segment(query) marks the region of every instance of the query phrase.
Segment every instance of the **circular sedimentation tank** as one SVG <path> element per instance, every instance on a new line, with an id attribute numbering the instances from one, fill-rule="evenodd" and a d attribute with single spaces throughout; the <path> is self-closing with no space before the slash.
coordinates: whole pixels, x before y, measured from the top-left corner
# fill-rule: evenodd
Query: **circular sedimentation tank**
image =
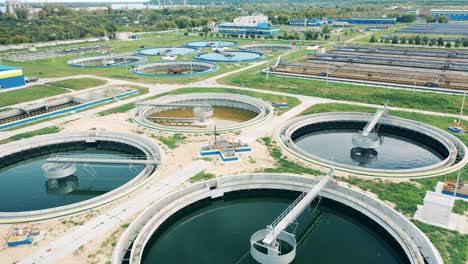
<path id="1" fill-rule="evenodd" d="M 209 74 L 215 72 L 219 70 L 219 66 L 213 63 L 196 61 L 168 61 L 164 62 L 157 62 L 140 65 L 132 67 L 130 71 L 135 74 L 151 77 L 183 77 L 196 76 L 205 74 Z"/>
<path id="2" fill-rule="evenodd" d="M 314 178 L 293 175 L 269 174 L 255 174 L 223 177 L 191 185 L 168 196 L 144 211 L 127 229 L 118 241 L 113 253 L 112 264 L 122 263 L 123 258 L 131 263 L 254 263 L 250 254 L 250 239 L 253 234 L 269 225 L 289 206 L 300 193 L 307 190 L 317 182 Z M 440 263 L 440 255 L 424 234 L 406 218 L 384 204 L 366 195 L 330 182 L 314 201 L 286 231 L 295 235 L 297 245 L 294 263 L 310 263 L 311 259 L 316 263 L 424 263 L 423 255 L 429 264 Z M 282 255 L 290 250 L 282 245 Z M 182 245 L 191 245 L 190 250 Z"/>
<path id="3" fill-rule="evenodd" d="M 0 223 L 8 223 L 47 219 L 84 211 L 108 203 L 125 195 L 142 186 L 158 168 L 162 154 L 158 145 L 144 138 L 127 134 L 103 131 L 91 131 L 40 136 L 2 145 L 0 159 L 0 200 L 10 202 L 0 203 Z M 130 156 L 143 158 L 156 161 L 150 164 L 128 164 L 81 162 L 53 163 L 47 159 L 58 156 L 80 158 L 125 159 Z M 49 165 L 64 164 L 65 170 Z M 53 173 L 49 170 L 47 175 L 43 169 L 52 169 L 48 167 L 52 167 Z M 68 171 L 70 165 L 75 168 Z"/>
<path id="4" fill-rule="evenodd" d="M 287 44 L 252 44 L 250 45 L 246 45 L 240 46 L 240 49 L 243 50 L 256 52 L 263 53 L 268 53 L 283 52 L 293 50 L 295 49 L 295 46 Z"/>
<path id="5" fill-rule="evenodd" d="M 420 122 L 390 116 L 382 117 L 376 127 L 377 131 L 364 138 L 369 141 L 363 143 L 371 147 L 363 147 L 355 143 L 363 137 L 361 132 L 371 118 L 373 114 L 363 113 L 323 113 L 300 117 L 289 121 L 280 128 L 278 136 L 283 147 L 293 154 L 316 165 L 328 167 L 334 166 L 337 170 L 364 175 L 382 177 L 424 177 L 445 174 L 456 170 L 462 167 L 467 163 L 466 146 L 458 139 L 447 132 Z"/>
<path id="6" fill-rule="evenodd" d="M 199 60 L 215 62 L 242 62 L 255 61 L 264 58 L 264 54 L 259 52 L 250 51 L 232 50 L 215 50 L 217 51 L 201 53 L 196 55 L 195 58 Z"/>
<path id="7" fill-rule="evenodd" d="M 217 132 L 226 132 L 238 130 L 258 124 L 270 118 L 274 113 L 273 108 L 271 104 L 256 98 L 244 95 L 225 93 L 188 93 L 190 94 L 170 95 L 166 96 L 150 101 L 142 102 L 138 108 L 132 114 L 135 122 L 146 127 L 162 131 L 182 133 L 206 133 L 213 132 L 215 128 Z"/>
<path id="8" fill-rule="evenodd" d="M 194 48 L 184 47 L 156 47 L 154 48 L 148 48 L 140 49 L 137 53 L 137 55 L 152 56 L 169 56 L 184 55 L 188 55 L 196 52 L 198 49 Z"/>
<path id="9" fill-rule="evenodd" d="M 213 40 L 209 41 L 197 41 L 185 43 L 186 48 L 187 47 L 200 49 L 203 48 L 216 48 L 231 47 L 236 46 L 240 43 L 233 41 Z"/>
<path id="10" fill-rule="evenodd" d="M 127 55 L 110 55 L 108 56 L 103 56 L 83 57 L 72 59 L 66 62 L 68 65 L 76 67 L 102 68 L 109 67 L 115 67 L 129 65 L 133 65 L 141 63 L 147 60 L 146 58 L 141 56 Z"/>

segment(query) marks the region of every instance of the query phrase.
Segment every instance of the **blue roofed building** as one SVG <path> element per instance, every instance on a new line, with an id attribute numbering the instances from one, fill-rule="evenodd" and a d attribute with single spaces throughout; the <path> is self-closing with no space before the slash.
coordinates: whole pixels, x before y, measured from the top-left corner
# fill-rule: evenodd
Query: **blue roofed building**
<path id="1" fill-rule="evenodd" d="M 20 68 L 13 67 L 2 65 L 0 65 L 0 89 L 11 88 L 19 87 L 25 85 L 25 80 L 23 72 L 24 71 Z"/>
<path id="2" fill-rule="evenodd" d="M 326 23 L 325 22 L 317 19 L 293 19 L 288 21 L 288 24 L 291 26 L 313 27 L 322 26 Z"/>
<path id="3" fill-rule="evenodd" d="M 251 16 L 247 16 L 239 17 L 235 18 L 232 23 L 228 22 L 223 22 L 217 25 L 217 32 L 224 34 L 235 35 L 251 35 L 251 34 L 264 36 L 277 35 L 279 32 L 280 28 L 271 26 L 268 20 L 268 17 L 263 15 L 253 15 Z"/>
<path id="4" fill-rule="evenodd" d="M 430 11 L 431 15 L 437 18 L 438 17 L 444 16 L 448 18 L 449 20 L 454 21 L 468 21 L 468 10 L 445 10 L 437 9 L 433 9 L 431 10 Z"/>
<path id="5" fill-rule="evenodd" d="M 397 19 L 395 18 L 353 18 L 349 19 L 344 19 L 336 20 L 342 22 L 346 22 L 350 24 L 387 24 L 387 25 L 391 24 L 395 24 L 397 23 Z"/>

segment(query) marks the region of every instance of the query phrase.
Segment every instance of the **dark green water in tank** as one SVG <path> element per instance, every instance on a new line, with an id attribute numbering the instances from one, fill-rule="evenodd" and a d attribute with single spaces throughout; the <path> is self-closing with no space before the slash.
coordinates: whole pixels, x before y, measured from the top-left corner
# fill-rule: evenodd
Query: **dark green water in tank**
<path id="1" fill-rule="evenodd" d="M 143 258 L 144 264 L 171 263 L 215 264 L 256 263 L 250 256 L 249 251 L 250 235 L 272 223 L 299 193 L 272 191 L 250 191 L 233 194 L 223 200 L 210 201 L 206 200 L 186 208 L 168 220 L 164 224 L 152 237 L 145 248 Z M 294 263 L 298 264 L 313 263 L 341 264 L 346 263 L 409 263 L 404 252 L 390 235 L 381 227 L 365 216 L 344 205 L 323 198 L 315 211 L 316 200 L 298 219 L 298 224 L 295 230 L 296 238 L 298 242 L 297 254 Z M 291 225 L 289 231 L 293 232 L 295 225 Z"/>
<path id="2" fill-rule="evenodd" d="M 127 149 L 121 146 L 116 147 L 112 146 L 108 144 L 84 144 L 79 147 L 70 145 L 38 150 L 42 155 L 36 156 L 34 152 L 16 154 L 23 156 L 21 161 L 0 168 L 0 212 L 13 212 L 37 210 L 50 208 L 67 205 L 87 200 L 113 190 L 121 186 L 131 180 L 143 170 L 144 165 L 133 165 L 91 164 L 85 165 L 81 164 L 77 164 L 77 170 L 73 175 L 57 180 L 48 180 L 43 174 L 41 167 L 50 156 L 51 153 L 62 152 L 61 149 L 68 153 L 74 153 L 78 156 L 93 154 L 101 155 L 107 157 L 128 154 L 143 154 L 130 147 Z"/>

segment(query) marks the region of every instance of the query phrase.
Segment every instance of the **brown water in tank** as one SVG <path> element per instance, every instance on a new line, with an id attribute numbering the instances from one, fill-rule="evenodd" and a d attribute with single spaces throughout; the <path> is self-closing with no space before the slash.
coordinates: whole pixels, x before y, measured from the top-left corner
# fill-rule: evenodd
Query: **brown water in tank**
<path id="1" fill-rule="evenodd" d="M 231 121 L 228 123 L 239 123 L 247 121 L 257 116 L 258 113 L 247 110 L 237 108 L 220 106 L 214 106 L 213 109 L 214 115 L 210 118 L 216 121 Z M 169 110 L 159 112 L 152 115 L 149 117 L 166 117 L 189 118 L 195 118 L 193 112 L 193 108 L 181 108 L 177 109 Z"/>

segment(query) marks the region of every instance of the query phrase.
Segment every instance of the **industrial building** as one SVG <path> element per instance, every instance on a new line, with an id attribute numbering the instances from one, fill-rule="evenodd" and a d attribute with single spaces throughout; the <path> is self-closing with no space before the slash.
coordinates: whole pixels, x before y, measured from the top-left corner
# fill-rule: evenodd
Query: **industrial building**
<path id="1" fill-rule="evenodd" d="M 350 24 L 395 24 L 397 23 L 397 19 L 395 18 L 353 18 L 349 19 L 341 19 L 336 21 L 342 22 L 346 22 Z"/>
<path id="2" fill-rule="evenodd" d="M 291 19 L 293 20 L 289 20 L 289 25 L 292 26 L 305 26 L 312 27 L 321 26 L 325 24 L 325 22 L 317 19 Z"/>
<path id="3" fill-rule="evenodd" d="M 25 80 L 24 76 L 23 71 L 21 68 L 17 68 L 8 66 L 0 65 L 0 89 L 7 88 L 13 88 L 23 86 L 25 85 Z"/>
<path id="4" fill-rule="evenodd" d="M 293 26 L 314 27 L 321 26 L 328 24 L 335 26 L 346 26 L 356 24 L 385 24 L 383 25 L 396 24 L 398 19 L 394 18 L 352 18 L 350 19 L 327 20 L 309 19 L 293 19 L 289 20 L 289 26 Z"/>
<path id="5" fill-rule="evenodd" d="M 448 17 L 449 20 L 454 21 L 468 21 L 468 10 L 445 10 L 437 9 L 434 9 L 430 10 L 431 15 L 437 18 L 443 16 Z"/>
<path id="6" fill-rule="evenodd" d="M 238 17 L 234 19 L 232 23 L 226 22 L 221 23 L 217 25 L 217 32 L 224 34 L 228 34 L 245 35 L 251 35 L 251 34 L 264 36 L 277 35 L 279 32 L 280 28 L 271 26 L 268 20 L 268 17 L 263 15 L 254 15 L 248 16 Z"/>

